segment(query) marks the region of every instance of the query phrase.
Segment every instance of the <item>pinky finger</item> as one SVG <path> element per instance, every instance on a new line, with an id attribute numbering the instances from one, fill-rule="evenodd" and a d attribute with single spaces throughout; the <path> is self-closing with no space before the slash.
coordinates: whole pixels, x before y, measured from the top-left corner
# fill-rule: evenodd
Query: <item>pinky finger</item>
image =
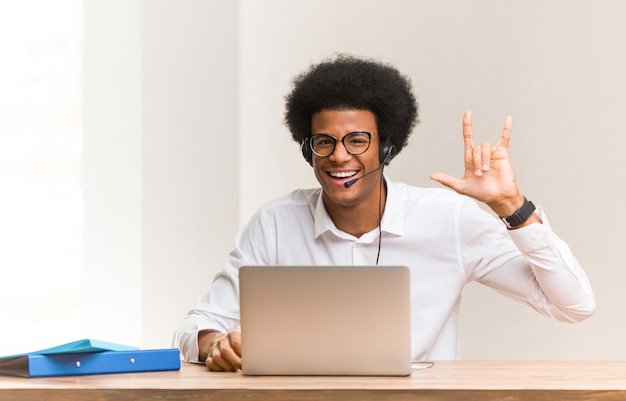
<path id="1" fill-rule="evenodd" d="M 503 147 L 508 149 L 509 145 L 512 127 L 512 117 L 510 116 L 506 116 L 502 132 L 497 147 Z"/>
<path id="2" fill-rule="evenodd" d="M 220 372 L 224 371 L 224 368 L 217 363 L 217 356 L 212 353 L 206 358 L 205 362 L 205 366 L 211 371 L 215 371 Z"/>

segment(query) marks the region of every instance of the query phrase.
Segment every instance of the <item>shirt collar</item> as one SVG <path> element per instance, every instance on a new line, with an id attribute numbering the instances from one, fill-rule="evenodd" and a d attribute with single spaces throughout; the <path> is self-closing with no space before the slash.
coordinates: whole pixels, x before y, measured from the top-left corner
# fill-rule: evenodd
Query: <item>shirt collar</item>
<path id="1" fill-rule="evenodd" d="M 320 189 L 319 193 L 315 207 L 315 235 L 314 233 L 316 239 L 326 231 L 338 231 L 335 226 L 332 220 L 325 209 L 322 196 L 324 190 Z"/>
<path id="2" fill-rule="evenodd" d="M 404 222 L 405 208 L 404 197 L 400 187 L 397 183 L 390 180 L 385 175 L 385 180 L 387 187 L 387 197 L 385 209 L 381 223 L 381 227 L 382 231 L 399 236 L 403 236 L 404 226 Z"/>
<path id="3" fill-rule="evenodd" d="M 381 227 L 382 231 L 399 236 L 403 236 L 404 224 L 404 204 L 401 192 L 398 184 L 388 179 L 386 175 L 384 177 L 387 187 L 387 197 L 385 209 L 381 223 Z M 348 235 L 337 229 L 334 223 L 328 214 L 324 206 L 322 195 L 323 191 L 320 189 L 315 208 L 315 239 L 327 231 L 331 231 L 342 237 Z"/>

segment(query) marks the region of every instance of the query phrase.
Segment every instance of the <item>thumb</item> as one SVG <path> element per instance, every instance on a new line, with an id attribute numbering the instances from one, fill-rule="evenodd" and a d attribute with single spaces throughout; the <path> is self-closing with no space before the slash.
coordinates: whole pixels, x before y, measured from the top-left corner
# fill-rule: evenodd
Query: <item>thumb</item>
<path id="1" fill-rule="evenodd" d="M 430 179 L 438 182 L 445 186 L 446 186 L 456 191 L 461 185 L 461 180 L 454 177 L 448 174 L 444 173 L 434 173 L 430 175 Z"/>

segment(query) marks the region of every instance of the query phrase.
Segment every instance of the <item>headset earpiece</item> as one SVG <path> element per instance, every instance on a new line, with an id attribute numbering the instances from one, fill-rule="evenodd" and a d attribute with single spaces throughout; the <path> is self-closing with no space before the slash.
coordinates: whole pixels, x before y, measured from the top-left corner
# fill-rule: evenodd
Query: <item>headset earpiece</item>
<path id="1" fill-rule="evenodd" d="M 381 163 L 381 164 L 388 165 L 391 159 L 395 156 L 396 150 L 395 146 L 394 145 L 390 143 L 389 139 L 386 139 L 384 143 L 379 149 L 379 159 Z"/>
<path id="2" fill-rule="evenodd" d="M 302 141 L 302 142 L 301 146 L 302 154 L 305 160 L 310 164 L 312 163 L 312 150 L 311 150 L 308 138 L 307 138 Z"/>

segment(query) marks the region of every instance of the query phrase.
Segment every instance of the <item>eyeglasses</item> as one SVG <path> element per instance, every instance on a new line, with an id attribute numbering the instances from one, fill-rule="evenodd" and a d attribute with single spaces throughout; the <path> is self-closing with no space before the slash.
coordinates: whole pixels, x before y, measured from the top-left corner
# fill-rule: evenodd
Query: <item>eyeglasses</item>
<path id="1" fill-rule="evenodd" d="M 344 136 L 341 140 L 342 143 L 347 152 L 352 155 L 358 155 L 367 151 L 371 142 L 371 133 L 365 132 L 353 132 Z M 311 151 L 316 155 L 320 157 L 325 157 L 331 155 L 334 151 L 336 146 L 337 140 L 335 137 L 327 134 L 316 134 L 309 138 Z"/>

